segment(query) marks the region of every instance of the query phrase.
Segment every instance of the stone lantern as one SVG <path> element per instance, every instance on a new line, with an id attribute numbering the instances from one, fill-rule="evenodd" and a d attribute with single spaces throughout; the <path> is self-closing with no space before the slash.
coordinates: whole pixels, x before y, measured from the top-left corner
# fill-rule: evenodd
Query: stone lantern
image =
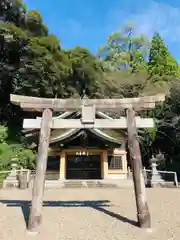
<path id="1" fill-rule="evenodd" d="M 11 162 L 11 171 L 9 175 L 7 177 L 4 182 L 4 185 L 10 187 L 17 187 L 18 185 L 17 174 L 17 170 L 16 172 L 17 168 L 17 163 L 18 159 L 17 158 L 13 158 Z"/>
<path id="2" fill-rule="evenodd" d="M 151 168 L 152 170 L 150 183 L 152 188 L 153 187 L 154 187 L 158 185 L 163 185 L 164 183 L 164 181 L 161 176 L 157 169 L 157 167 L 159 160 L 158 156 L 155 157 L 154 154 L 150 160 Z"/>

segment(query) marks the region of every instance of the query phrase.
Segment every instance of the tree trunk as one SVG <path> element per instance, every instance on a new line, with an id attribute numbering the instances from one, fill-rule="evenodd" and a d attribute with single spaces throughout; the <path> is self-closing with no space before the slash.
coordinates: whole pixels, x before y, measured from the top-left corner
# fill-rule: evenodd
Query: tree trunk
<path id="1" fill-rule="evenodd" d="M 127 109 L 126 113 L 127 115 L 128 138 L 128 145 L 130 154 L 132 169 L 134 185 L 135 195 L 137 210 L 137 217 L 139 225 L 142 228 L 150 228 L 151 223 L 150 216 L 147 203 L 146 196 L 145 183 L 142 171 L 142 163 L 140 149 L 136 127 L 135 118 L 135 113 L 133 109 Z"/>
<path id="2" fill-rule="evenodd" d="M 41 215 L 43 200 L 44 186 L 46 169 L 47 167 L 47 162 L 48 152 L 50 133 L 51 129 L 52 117 L 52 111 L 49 109 L 45 109 L 43 112 L 42 117 L 40 133 L 39 139 L 39 143 L 37 159 L 36 166 L 36 173 L 33 187 L 32 198 L 32 205 L 31 207 L 29 221 L 28 226 L 28 230 L 34 232 L 38 232 L 42 219 Z"/>

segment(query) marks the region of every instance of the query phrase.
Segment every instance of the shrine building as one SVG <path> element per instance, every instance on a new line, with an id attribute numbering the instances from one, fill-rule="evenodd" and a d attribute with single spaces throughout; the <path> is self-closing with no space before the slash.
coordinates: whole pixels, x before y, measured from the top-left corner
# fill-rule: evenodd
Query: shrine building
<path id="1" fill-rule="evenodd" d="M 127 140 L 126 131 L 122 130 L 102 129 L 94 129 L 52 129 L 50 138 L 47 165 L 47 176 L 52 174 L 52 179 L 66 180 L 67 179 L 127 179 L 127 159 L 126 144 Z M 28 141 L 37 152 L 39 136 L 39 129 L 29 129 L 25 131 L 25 135 Z M 81 119 L 81 112 L 66 112 L 52 119 L 63 119 Z M 96 112 L 96 119 L 111 119 L 109 116 L 101 112 Z"/>

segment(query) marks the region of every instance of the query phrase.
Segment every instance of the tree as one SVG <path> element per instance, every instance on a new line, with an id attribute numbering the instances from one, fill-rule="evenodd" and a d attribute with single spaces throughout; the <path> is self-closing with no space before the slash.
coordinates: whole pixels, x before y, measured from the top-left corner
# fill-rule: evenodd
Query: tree
<path id="1" fill-rule="evenodd" d="M 84 92 L 85 91 L 88 96 L 93 97 L 103 96 L 102 87 L 104 78 L 101 64 L 97 61 L 95 56 L 91 54 L 89 50 L 85 48 L 82 48 L 78 46 L 78 47 L 66 52 L 67 55 L 72 64 L 72 74 L 68 81 L 66 86 L 67 91 L 71 92 L 73 90 L 75 95 L 83 96 Z"/>
<path id="2" fill-rule="evenodd" d="M 105 68 L 106 69 L 113 71 L 117 71 L 121 70 L 128 69 L 133 72 L 134 72 L 140 69 L 144 69 L 146 65 L 145 61 L 148 53 L 148 48 L 149 42 L 146 36 L 144 35 L 136 35 L 135 32 L 135 28 L 134 26 L 129 24 L 123 27 L 122 31 L 117 31 L 111 34 L 108 39 L 107 43 L 99 49 L 98 54 L 99 58 L 103 61 Z"/>
<path id="3" fill-rule="evenodd" d="M 19 94 L 25 93 L 30 96 L 49 97 L 62 97 L 65 92 L 65 83 L 66 79 L 70 76 L 71 71 L 71 63 L 67 57 L 61 49 L 58 39 L 53 35 L 49 35 L 47 36 L 30 38 L 27 50 L 24 55 L 21 59 L 20 67 L 18 71 L 18 76 L 15 82 L 15 92 Z"/>
<path id="4" fill-rule="evenodd" d="M 165 45 L 164 41 L 158 33 L 155 33 L 152 39 L 150 50 L 148 66 L 148 71 L 151 76 L 157 75 L 158 76 L 162 76 L 179 77 L 179 66 L 177 62 L 170 53 Z"/>
<path id="5" fill-rule="evenodd" d="M 156 154 L 160 153 L 165 156 L 165 160 L 162 167 L 167 170 L 172 171 L 176 171 L 180 179 L 180 148 L 180 107 L 180 83 L 177 81 L 173 83 L 173 84 L 170 90 L 169 94 L 168 94 L 164 103 L 157 106 L 146 115 L 146 117 L 152 117 L 155 122 L 155 127 L 151 130 L 141 130 L 140 133 L 141 146 L 144 163 L 147 167 L 149 164 L 149 160 L 152 156 L 152 154 Z"/>
<path id="6" fill-rule="evenodd" d="M 14 82 L 18 75 L 18 70 L 20 66 L 20 60 L 23 55 L 28 43 L 28 40 L 26 34 L 21 28 L 17 27 L 12 23 L 0 22 L 0 113 L 1 123 L 6 123 L 8 119 L 12 119 L 13 118 L 12 111 L 11 105 L 9 101 L 9 97 L 10 93 L 14 92 Z M 15 121 L 17 120 L 13 119 L 14 123 L 17 122 Z"/>
<path id="7" fill-rule="evenodd" d="M 136 97 L 141 96 L 146 85 L 146 80 L 148 76 L 146 71 L 140 71 L 133 73 L 123 70 L 124 71 L 112 72 L 108 72 L 105 74 L 106 78 L 106 81 L 104 81 L 105 91 L 105 95 L 111 97 L 119 97 L 117 98 L 124 97 L 126 98 L 131 97 Z"/>
<path id="8" fill-rule="evenodd" d="M 12 22 L 18 26 L 25 26 L 25 19 L 26 7 L 22 2 L 21 0 L 2 0 L 0 3 L 0 20 L 6 22 Z"/>
<path id="9" fill-rule="evenodd" d="M 0 115 L 1 123 L 6 124 L 12 123 L 13 126 L 21 124 L 21 111 L 10 103 L 9 98 L 10 93 L 16 93 L 26 95 L 53 97 L 62 97 L 65 91 L 65 86 L 64 82 L 71 72 L 71 64 L 64 52 L 61 50 L 59 41 L 54 35 L 47 35 L 48 31 L 44 24 L 40 15 L 37 11 L 25 12 L 26 24 L 20 26 L 17 22 L 15 18 L 10 18 L 0 22 L 0 79 Z M 11 5 L 8 1 L 8 6 L 4 6 L 4 16 L 8 15 L 7 13 L 15 6 L 21 8 L 22 4 L 16 1 Z M 17 6 L 13 5 L 17 2 Z"/>
<path id="10" fill-rule="evenodd" d="M 44 25 L 42 17 L 40 13 L 36 10 L 30 10 L 32 11 L 28 11 L 26 15 L 26 26 L 32 36 L 47 36 L 48 34 L 48 27 L 45 25 Z"/>

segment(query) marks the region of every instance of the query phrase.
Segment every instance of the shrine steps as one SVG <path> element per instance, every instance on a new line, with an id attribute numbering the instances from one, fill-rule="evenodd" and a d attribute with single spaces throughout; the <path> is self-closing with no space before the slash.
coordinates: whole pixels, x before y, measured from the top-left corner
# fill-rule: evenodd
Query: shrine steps
<path id="1" fill-rule="evenodd" d="M 123 180 L 120 179 L 116 180 L 62 180 L 46 180 L 45 183 L 45 188 L 120 188 L 133 187 L 133 183 L 132 180 Z"/>
<path id="2" fill-rule="evenodd" d="M 118 186 L 115 184 L 107 183 L 103 183 L 103 182 L 96 180 L 98 181 L 93 180 L 95 181 L 89 180 L 90 181 L 86 180 L 82 180 L 80 181 L 74 180 L 76 181 L 68 181 L 64 182 L 64 187 L 67 188 L 77 188 L 81 187 L 86 188 L 107 188 L 107 187 L 111 188 L 115 188 Z"/>

